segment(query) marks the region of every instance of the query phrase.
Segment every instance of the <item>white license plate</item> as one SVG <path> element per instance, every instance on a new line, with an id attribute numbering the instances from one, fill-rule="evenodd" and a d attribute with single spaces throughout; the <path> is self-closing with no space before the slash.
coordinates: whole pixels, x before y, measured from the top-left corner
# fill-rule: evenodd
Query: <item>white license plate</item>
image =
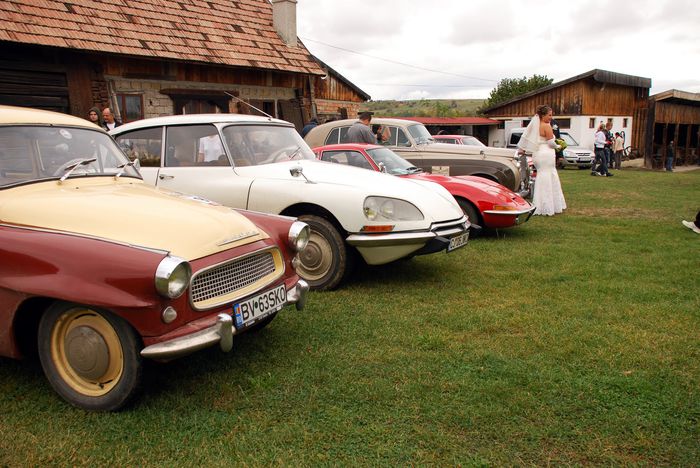
<path id="1" fill-rule="evenodd" d="M 233 308 L 235 325 L 237 329 L 245 328 L 254 322 L 281 309 L 286 302 L 286 290 L 284 284 L 262 293 L 240 303 L 234 304 Z"/>
<path id="2" fill-rule="evenodd" d="M 466 245 L 468 241 L 469 235 L 469 231 L 450 239 L 450 241 L 447 250 L 449 252 Z"/>

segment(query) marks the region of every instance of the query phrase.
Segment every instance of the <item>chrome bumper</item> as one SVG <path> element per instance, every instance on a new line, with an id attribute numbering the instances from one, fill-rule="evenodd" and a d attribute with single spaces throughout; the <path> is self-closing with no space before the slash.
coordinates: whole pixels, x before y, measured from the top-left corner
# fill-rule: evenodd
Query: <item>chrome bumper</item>
<path id="1" fill-rule="evenodd" d="M 516 225 L 521 224 L 528 221 L 534 212 L 536 207 L 532 206 L 528 209 L 524 210 L 511 211 L 499 210 L 485 210 L 483 214 L 510 216 L 516 216 Z"/>
<path id="2" fill-rule="evenodd" d="M 456 221 L 445 223 L 440 223 L 433 225 L 431 231 L 397 233 L 379 234 L 352 234 L 346 238 L 347 243 L 356 247 L 384 247 L 411 244 L 426 243 L 438 237 L 442 237 L 449 238 L 460 234 L 468 230 L 469 224 L 466 217 L 463 217 Z"/>
<path id="3" fill-rule="evenodd" d="M 142 357 L 157 360 L 165 361 L 175 359 L 214 345 L 218 343 L 222 351 L 227 352 L 232 349 L 233 341 L 233 336 L 241 332 L 233 326 L 233 316 L 222 312 L 217 317 L 216 323 L 209 327 L 188 335 L 152 345 L 145 348 L 140 353 Z M 309 286 L 307 282 L 300 279 L 296 285 L 287 291 L 287 300 L 284 306 L 295 304 L 297 310 L 304 310 Z"/>

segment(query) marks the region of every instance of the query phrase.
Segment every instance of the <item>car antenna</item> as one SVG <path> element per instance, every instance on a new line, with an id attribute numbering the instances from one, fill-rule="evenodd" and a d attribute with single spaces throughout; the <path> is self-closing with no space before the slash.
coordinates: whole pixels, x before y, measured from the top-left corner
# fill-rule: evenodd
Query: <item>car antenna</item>
<path id="1" fill-rule="evenodd" d="M 249 103 L 232 94 L 228 92 L 224 91 L 225 94 L 248 106 L 266 116 L 270 121 L 274 118 L 272 116 L 263 111 Z"/>

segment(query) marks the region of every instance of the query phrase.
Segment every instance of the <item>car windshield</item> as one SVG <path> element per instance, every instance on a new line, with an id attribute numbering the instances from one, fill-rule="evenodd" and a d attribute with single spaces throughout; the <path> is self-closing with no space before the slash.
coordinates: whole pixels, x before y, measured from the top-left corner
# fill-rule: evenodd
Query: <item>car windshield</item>
<path id="1" fill-rule="evenodd" d="M 480 141 L 476 138 L 472 136 L 465 136 L 461 137 L 462 144 L 472 146 L 479 146 L 481 147 L 486 146 Z"/>
<path id="2" fill-rule="evenodd" d="M 25 183 L 50 179 L 59 179 L 64 176 L 75 177 L 114 175 L 140 177 L 137 170 L 129 165 L 129 161 L 109 136 L 96 130 L 80 128 L 36 125 L 11 125 L 0 127 L 0 188 Z"/>
<path id="3" fill-rule="evenodd" d="M 272 125 L 229 125 L 223 129 L 223 137 L 236 166 L 254 166 L 294 160 L 316 160 L 314 154 L 295 129 L 291 127 Z"/>
<path id="4" fill-rule="evenodd" d="M 421 172 L 422 170 L 416 167 L 387 148 L 368 149 L 367 152 L 372 158 L 377 166 L 384 166 L 386 173 L 394 175 L 403 175 Z"/>
<path id="5" fill-rule="evenodd" d="M 413 138 L 417 144 L 427 144 L 434 143 L 434 139 L 426 128 L 423 124 L 416 124 L 408 126 L 408 131 Z"/>
<path id="6" fill-rule="evenodd" d="M 565 132 L 560 132 L 560 135 L 562 139 L 566 142 L 567 146 L 577 146 L 579 145 L 577 141 L 569 134 Z"/>

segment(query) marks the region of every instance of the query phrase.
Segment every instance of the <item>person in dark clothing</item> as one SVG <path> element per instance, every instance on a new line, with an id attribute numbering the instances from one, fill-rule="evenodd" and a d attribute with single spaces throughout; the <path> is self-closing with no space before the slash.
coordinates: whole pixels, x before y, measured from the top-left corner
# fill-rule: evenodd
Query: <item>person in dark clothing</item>
<path id="1" fill-rule="evenodd" d="M 566 165 L 563 152 L 564 150 L 560 147 L 557 149 L 555 149 L 556 167 L 561 169 Z M 558 122 L 553 118 L 550 123 L 554 134 L 555 140 L 561 139 L 560 128 Z"/>
<path id="2" fill-rule="evenodd" d="M 100 127 L 104 128 L 103 121 L 101 115 L 101 113 L 98 107 L 93 107 L 89 109 L 88 114 L 88 120 L 94 124 Z"/>
<path id="3" fill-rule="evenodd" d="M 312 118 L 303 128 L 301 131 L 301 138 L 305 137 L 308 133 L 310 131 L 317 126 L 318 126 L 318 121 L 316 118 Z"/>
<path id="4" fill-rule="evenodd" d="M 359 121 L 354 122 L 352 126 L 348 129 L 344 143 L 356 143 L 377 144 L 377 140 L 376 135 L 372 133 L 370 126 L 372 116 L 372 112 L 362 112 L 359 116 Z"/>
<path id="5" fill-rule="evenodd" d="M 694 222 L 683 220 L 682 223 L 684 226 L 690 229 L 696 233 L 700 234 L 700 211 L 698 211 Z"/>
<path id="6" fill-rule="evenodd" d="M 671 140 L 668 145 L 667 149 L 666 162 L 665 167 L 666 171 L 672 172 L 673 170 L 674 154 L 674 142 L 675 141 Z"/>

